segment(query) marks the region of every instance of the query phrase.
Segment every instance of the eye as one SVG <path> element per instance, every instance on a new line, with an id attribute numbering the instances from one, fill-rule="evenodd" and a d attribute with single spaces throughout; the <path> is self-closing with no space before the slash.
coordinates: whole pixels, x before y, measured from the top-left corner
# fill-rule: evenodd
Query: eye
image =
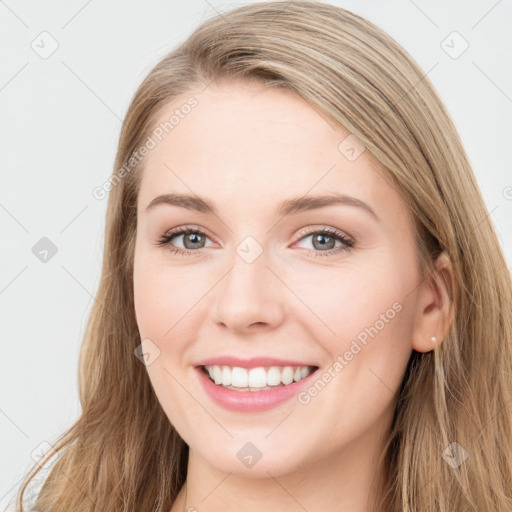
<path id="1" fill-rule="evenodd" d="M 349 250 L 354 247 L 354 240 L 342 232 L 333 228 L 325 227 L 321 229 L 307 228 L 300 232 L 299 242 L 308 238 L 312 237 L 312 245 L 313 249 L 306 249 L 308 253 L 313 256 L 327 256 L 336 254 Z M 206 241 L 210 239 L 201 229 L 188 226 L 181 226 L 168 232 L 161 237 L 156 244 L 158 246 L 163 246 L 172 253 L 183 255 L 197 255 L 203 253 L 202 249 L 207 248 Z M 184 248 L 177 247 L 171 242 L 176 238 L 181 238 Z M 336 242 L 340 243 L 336 248 Z"/>
<path id="2" fill-rule="evenodd" d="M 327 228 L 317 229 L 307 228 L 300 233 L 301 237 L 299 241 L 312 237 L 312 244 L 313 250 L 308 249 L 309 253 L 314 256 L 327 256 L 337 254 L 343 251 L 347 251 L 354 247 L 354 240 L 342 232 L 333 228 L 325 227 Z M 341 243 L 336 247 L 336 241 Z"/>
<path id="3" fill-rule="evenodd" d="M 193 253 L 202 253 L 201 249 L 205 248 L 206 241 L 208 238 L 204 232 L 197 228 L 192 228 L 189 226 L 183 226 L 176 228 L 165 234 L 159 239 L 156 245 L 165 247 L 172 253 L 185 255 Z M 176 247 L 170 242 L 176 238 L 181 238 L 185 248 Z"/>

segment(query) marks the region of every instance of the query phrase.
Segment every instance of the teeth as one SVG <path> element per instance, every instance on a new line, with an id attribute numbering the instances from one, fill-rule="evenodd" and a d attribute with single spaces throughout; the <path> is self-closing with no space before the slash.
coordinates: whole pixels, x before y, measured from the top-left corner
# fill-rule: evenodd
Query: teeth
<path id="1" fill-rule="evenodd" d="M 294 372 L 294 368 L 288 366 L 283 369 L 281 375 L 281 380 L 283 384 L 287 385 L 293 382 Z"/>
<path id="2" fill-rule="evenodd" d="M 217 366 L 214 366 L 213 369 L 213 374 L 214 381 L 216 384 L 220 384 L 222 381 L 222 375 L 221 368 Z"/>
<path id="3" fill-rule="evenodd" d="M 222 371 L 222 375 L 221 382 L 226 384 L 227 385 L 231 385 L 232 380 L 231 373 L 230 369 L 227 367 L 223 367 Z"/>
<path id="4" fill-rule="evenodd" d="M 281 373 L 279 368 L 277 367 L 271 367 L 267 372 L 267 384 L 270 386 L 278 386 L 281 382 Z"/>
<path id="5" fill-rule="evenodd" d="M 238 367 L 234 367 L 231 372 L 231 385 L 237 387 L 248 387 L 249 376 L 247 370 L 243 368 Z M 229 372 L 229 367 L 223 367 L 228 369 Z"/>
<path id="6" fill-rule="evenodd" d="M 239 367 L 235 367 L 212 365 L 208 365 L 204 367 L 211 379 L 215 384 L 230 388 L 247 388 L 251 391 L 261 390 L 273 386 L 287 385 L 296 382 L 308 376 L 313 371 L 313 367 L 306 366 L 298 367 L 294 367 L 290 366 L 282 367 L 273 366 L 268 368 L 260 367 L 249 369 Z"/>
<path id="7" fill-rule="evenodd" d="M 264 368 L 252 368 L 248 373 L 248 386 L 254 388 L 259 388 L 267 386 L 267 374 Z M 241 384 L 237 384 L 238 387 L 243 387 L 239 385 Z M 233 373 L 235 372 L 236 368 L 234 368 Z M 244 372 L 247 373 L 247 371 Z"/>

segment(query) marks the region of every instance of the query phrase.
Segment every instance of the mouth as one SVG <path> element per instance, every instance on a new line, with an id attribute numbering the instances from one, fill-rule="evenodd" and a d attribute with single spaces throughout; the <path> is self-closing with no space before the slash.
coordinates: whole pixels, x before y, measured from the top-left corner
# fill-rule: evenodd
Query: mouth
<path id="1" fill-rule="evenodd" d="M 212 383 L 222 388 L 234 391 L 245 392 L 260 392 L 288 386 L 292 384 L 308 377 L 318 369 L 318 366 L 303 365 L 277 366 L 261 366 L 250 368 L 235 366 L 210 364 L 197 366 Z"/>

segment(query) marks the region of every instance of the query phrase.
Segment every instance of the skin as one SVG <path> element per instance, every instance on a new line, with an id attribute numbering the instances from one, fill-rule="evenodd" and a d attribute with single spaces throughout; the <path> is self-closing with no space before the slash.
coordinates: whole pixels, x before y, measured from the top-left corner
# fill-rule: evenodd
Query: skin
<path id="1" fill-rule="evenodd" d="M 412 349 L 425 353 L 439 345 L 448 327 L 447 292 L 441 277 L 452 272 L 448 259 L 440 259 L 434 286 L 421 277 L 410 212 L 375 159 L 367 150 L 352 162 L 337 148 L 350 132 L 334 126 L 298 96 L 287 90 L 265 90 L 260 84 L 228 82 L 191 93 L 199 103 L 148 155 L 141 180 L 134 267 L 135 308 L 141 339 L 150 339 L 161 353 L 146 369 L 163 410 L 190 448 L 186 504 L 183 488 L 171 511 L 190 510 L 202 511 L 322 510 L 370 511 L 368 500 L 376 492 L 371 482 L 382 472 L 376 461 L 390 426 L 399 387 Z M 213 403 L 199 383 L 193 364 L 207 357 L 224 355 L 277 357 L 315 363 L 321 376 L 348 348 L 357 335 L 377 321 L 396 302 L 402 308 L 307 405 L 293 398 L 268 411 L 244 413 L 230 411 Z M 283 217 L 274 215 L 276 205 L 287 198 L 339 192 L 361 199 L 377 213 L 378 221 L 362 208 L 346 205 L 335 205 Z M 196 195 L 213 201 L 218 209 L 218 216 L 164 204 L 145 211 L 152 198 L 170 192 Z M 311 234 L 300 235 L 304 228 L 335 228 L 356 241 L 349 251 L 341 241 L 336 242 L 337 253 L 326 256 Z M 171 228 L 189 225 L 202 230 L 205 242 L 178 234 L 166 247 L 155 245 Z M 252 235 L 264 252 L 250 264 L 235 252 L 239 242 Z M 235 455 L 249 441 L 258 447 L 263 457 L 249 469 Z M 157 123 L 165 121 L 188 95 L 170 104 Z M 171 254 L 170 247 L 190 250 L 188 255 Z"/>

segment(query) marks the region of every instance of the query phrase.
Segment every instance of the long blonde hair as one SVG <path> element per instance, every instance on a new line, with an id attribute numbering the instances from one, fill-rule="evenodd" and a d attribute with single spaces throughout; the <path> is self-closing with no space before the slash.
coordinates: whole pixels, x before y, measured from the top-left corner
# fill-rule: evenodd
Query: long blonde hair
<path id="1" fill-rule="evenodd" d="M 122 128 L 108 202 L 102 276 L 86 329 L 79 362 L 79 391 L 82 413 L 74 425 L 61 435 L 54 447 L 59 455 L 38 496 L 36 507 L 40 512 L 141 511 L 168 512 L 186 478 L 188 448 L 167 418 L 152 389 L 145 366 L 133 355 L 141 341 L 134 312 L 133 267 L 137 198 L 142 160 L 128 169 L 126 165 L 146 140 L 163 108 L 179 96 L 225 79 L 256 80 L 269 87 L 283 87 L 294 91 L 334 125 L 340 125 L 355 135 L 387 170 L 413 215 L 416 227 L 418 254 L 427 279 L 437 256 L 444 251 L 451 259 L 456 287 L 452 300 L 454 319 L 445 340 L 434 351 L 423 353 L 413 351 L 400 389 L 389 438 L 382 456 L 386 462 L 385 487 L 379 511 L 512 511 L 512 417 L 510 411 L 512 360 L 512 290 L 510 273 L 469 162 L 451 118 L 424 72 L 391 37 L 368 21 L 342 8 L 311 1 L 273 1 L 246 5 L 206 20 L 182 43 L 155 66 L 136 91 Z M 442 454 L 455 441 L 468 458 L 455 467 Z M 35 464 L 19 491 L 16 510 L 22 511 L 24 490 L 40 468 Z"/>

